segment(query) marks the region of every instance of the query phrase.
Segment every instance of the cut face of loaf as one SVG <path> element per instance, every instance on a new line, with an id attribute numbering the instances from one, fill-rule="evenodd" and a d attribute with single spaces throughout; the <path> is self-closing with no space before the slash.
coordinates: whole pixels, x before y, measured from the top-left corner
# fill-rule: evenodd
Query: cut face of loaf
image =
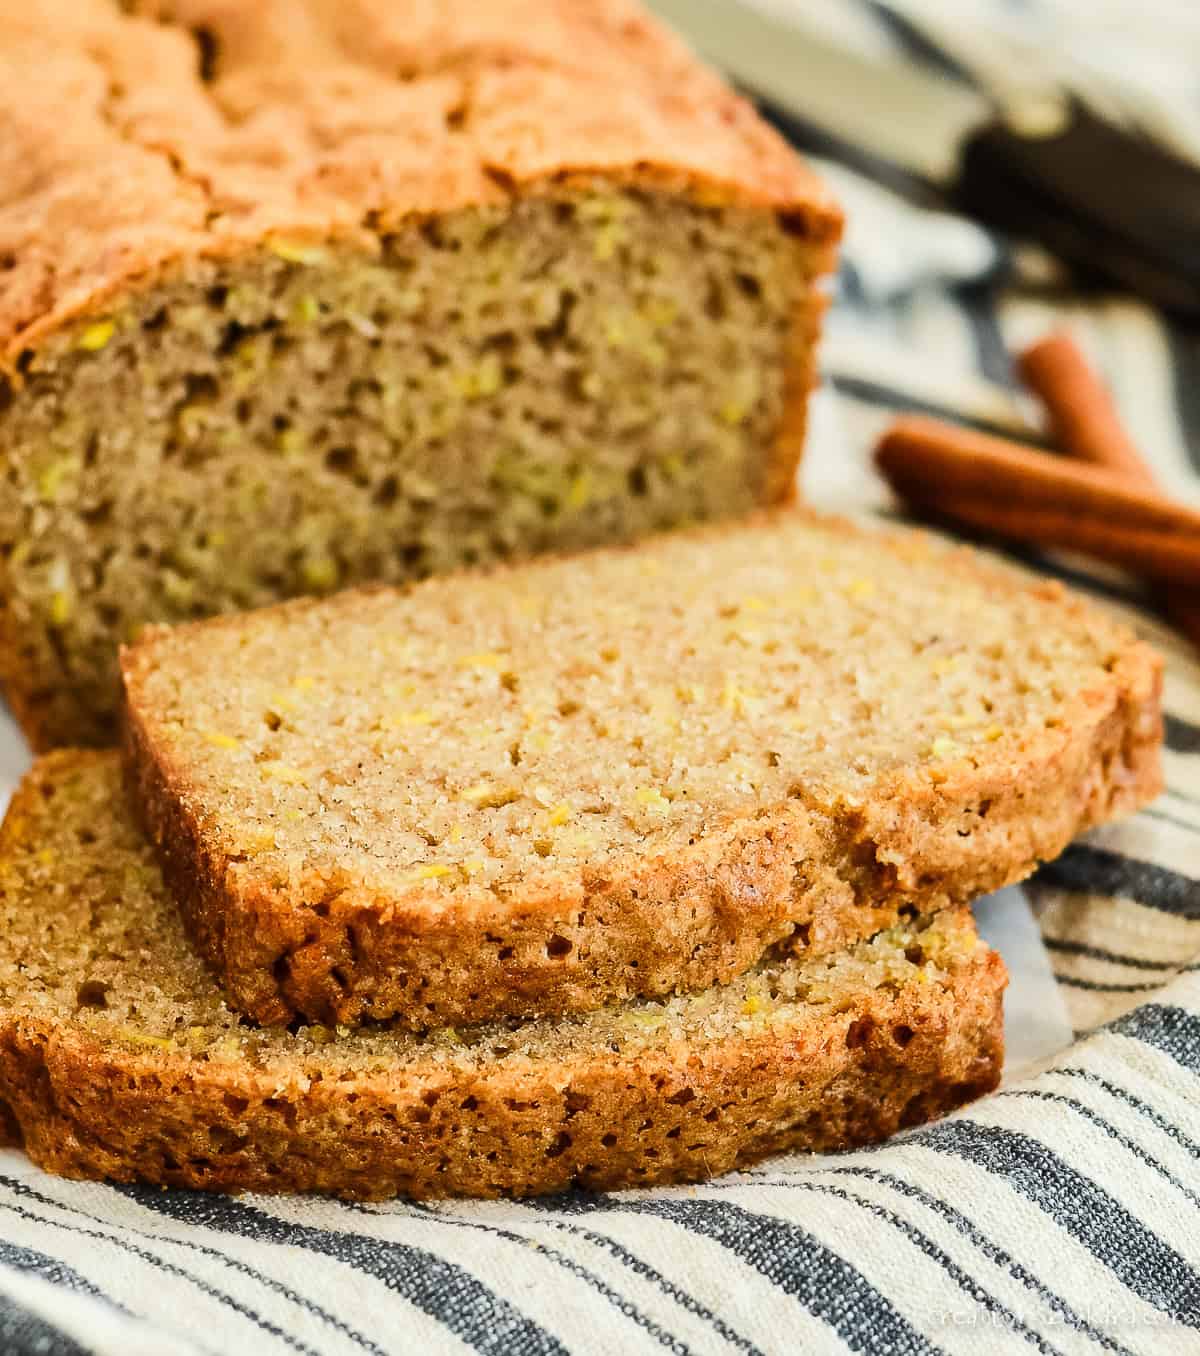
<path id="1" fill-rule="evenodd" d="M 659 1002 L 637 1002 L 585 1016 L 408 1034 L 384 1028 L 339 1034 L 319 1025 L 257 1030 L 233 1013 L 190 946 L 149 851 L 125 809 L 114 755 L 62 753 L 41 760 L 18 793 L 0 837 L 0 1125 L 12 1121 L 37 1164 L 65 1175 L 232 1191 L 312 1190 L 362 1197 L 527 1194 L 580 1186 L 601 1188 L 700 1179 L 787 1148 L 830 1149 L 865 1143 L 944 1112 L 996 1086 L 1001 1066 L 1003 964 L 977 937 L 966 910 L 912 921 L 835 956 L 766 962 L 725 988 Z"/>
<path id="2" fill-rule="evenodd" d="M 0 510 L 12 636 L 10 677 L 33 707 L 37 742 L 104 741 L 111 733 L 116 647 L 147 622 L 193 618 L 368 579 L 401 580 L 472 563 L 634 537 L 683 522 L 736 513 L 786 492 L 798 444 L 781 459 L 776 446 L 788 396 L 806 388 L 817 318 L 808 253 L 764 214 L 600 183 L 502 207 L 477 208 L 389 233 L 372 253 L 353 246 L 275 246 L 235 261 L 194 263 L 44 346 L 1 418 L 11 472 Z"/>
<path id="3" fill-rule="evenodd" d="M 821 301 L 815 281 L 830 265 L 839 218 L 817 184 L 740 100 L 624 0 L 427 5 L 360 0 L 352 53 L 333 8 L 314 0 L 239 6 L 185 1 L 160 23 L 95 0 L 0 17 L 0 97 L 29 138 L 0 168 L 0 436 L 7 480 L 0 501 L 0 678 L 36 746 L 112 741 L 116 648 L 148 622 L 180 621 L 367 580 L 402 581 L 459 566 L 618 540 L 784 498 L 799 456 Z"/>
<path id="4" fill-rule="evenodd" d="M 823 952 L 1023 877 L 1086 827 L 1140 805 L 1159 789 L 1159 664 L 1152 652 L 1083 601 L 920 534 L 878 535 L 800 511 L 782 511 L 741 526 L 678 534 L 630 548 L 304 603 L 149 634 L 124 655 L 129 763 L 136 800 L 194 936 L 237 1007 L 265 1023 L 303 1016 L 328 1024 L 392 1018 L 411 1027 L 595 1008 L 609 1001 L 727 983 L 774 949 Z"/>

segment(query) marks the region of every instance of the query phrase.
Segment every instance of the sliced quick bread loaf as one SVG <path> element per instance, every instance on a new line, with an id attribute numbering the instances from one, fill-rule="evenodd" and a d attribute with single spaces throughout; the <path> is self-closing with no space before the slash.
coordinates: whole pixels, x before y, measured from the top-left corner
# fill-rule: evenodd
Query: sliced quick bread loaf
<path id="1" fill-rule="evenodd" d="M 841 217 L 822 187 L 750 106 L 629 0 L 252 0 L 44 0 L 0 8 L 0 437 L 7 475 L 0 505 L 0 680 L 36 745 L 113 742 L 117 647 L 147 621 L 177 621 L 368 580 L 403 580 L 472 563 L 628 538 L 685 521 L 732 514 L 788 495 L 800 449 L 823 298 L 815 281 L 831 267 Z"/>
<path id="2" fill-rule="evenodd" d="M 124 654 L 131 777 L 140 810 L 195 938 L 239 1009 L 266 1023 L 301 1016 L 328 1023 L 394 1018 L 413 1027 L 576 1010 L 731 981 L 775 945 L 819 953 L 1023 877 L 1085 827 L 1138 806 L 1159 789 L 1159 666 L 1154 654 L 1084 601 L 920 534 L 878 535 L 791 510 L 743 526 L 677 535 L 640 546 L 394 590 L 364 591 L 153 634 Z"/>
<path id="3" fill-rule="evenodd" d="M 977 937 L 966 910 L 907 923 L 835 956 L 765 962 L 727 987 L 662 1002 L 638 1001 L 585 1016 L 409 1034 L 383 1028 L 335 1033 L 322 1026 L 257 1030 L 233 1013 L 187 940 L 152 857 L 124 807 L 115 755 L 61 753 L 40 761 L 17 795 L 0 837 L 0 1123 L 15 1122 L 34 1161 L 57 1173 L 223 1190 L 316 1190 L 363 1197 L 525 1194 L 569 1187 L 641 1185 L 706 1177 L 787 1147 L 826 1149 L 865 1143 L 949 1109 L 995 1086 L 1001 1065 L 1003 964 Z"/>

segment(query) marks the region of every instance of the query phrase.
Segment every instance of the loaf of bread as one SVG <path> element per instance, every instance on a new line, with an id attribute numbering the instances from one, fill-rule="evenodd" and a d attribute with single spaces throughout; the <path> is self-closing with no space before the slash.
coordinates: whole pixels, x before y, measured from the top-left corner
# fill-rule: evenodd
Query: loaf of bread
<path id="1" fill-rule="evenodd" d="M 0 503 L 0 681 L 35 746 L 111 741 L 118 646 L 147 622 L 185 620 L 366 580 L 399 581 L 466 564 L 615 540 L 785 497 L 800 453 L 821 292 L 841 224 L 835 206 L 777 135 L 631 0 L 124 0 L 44 0 L 0 7 L 0 435 L 7 477 Z"/>
<path id="2" fill-rule="evenodd" d="M 308 601 L 148 634 L 124 654 L 128 756 L 136 801 L 195 939 L 239 1009 L 262 1022 L 391 1020 L 420 1027 L 570 1011 L 730 982 L 772 947 L 824 952 L 1023 877 L 1088 826 L 1137 807 L 1159 789 L 1159 659 L 1085 601 L 920 533 L 879 534 L 793 509 L 580 556 Z"/>
<path id="3" fill-rule="evenodd" d="M 788 1147 L 827 1149 L 863 1143 L 939 1114 L 995 1086 L 1001 1065 L 1003 964 L 976 936 L 967 910 L 911 921 L 847 951 L 817 960 L 771 959 L 725 988 L 659 1002 L 639 1001 L 580 1017 L 434 1031 L 419 1037 L 384 1028 L 336 1033 L 325 1027 L 253 1029 L 226 1006 L 215 982 L 191 950 L 153 860 L 123 805 L 116 754 L 61 752 L 41 760 L 18 793 L 0 837 L 0 1123 L 13 1122 L 36 1163 L 61 1174 L 233 1191 L 316 1190 L 361 1197 L 525 1194 L 569 1187 L 637 1186 L 705 1177 Z"/>

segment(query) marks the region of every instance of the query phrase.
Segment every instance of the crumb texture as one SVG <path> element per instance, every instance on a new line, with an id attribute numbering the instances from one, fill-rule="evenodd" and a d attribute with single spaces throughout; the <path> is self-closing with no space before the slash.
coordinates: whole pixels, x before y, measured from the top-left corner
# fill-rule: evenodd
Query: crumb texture
<path id="1" fill-rule="evenodd" d="M 1023 876 L 1089 824 L 1133 807 L 1158 787 L 1158 667 L 1153 655 L 1087 605 L 920 534 L 881 536 L 795 510 L 739 527 L 678 534 L 642 546 L 390 590 L 365 591 L 150 635 L 125 655 L 130 762 L 140 806 L 203 950 L 230 984 L 233 1000 L 264 1021 L 304 1015 L 345 1022 L 399 1015 L 418 1025 L 529 1011 L 558 1011 L 729 980 L 773 946 L 833 949 L 896 922 L 902 913 L 944 907 Z"/>
<path id="2" fill-rule="evenodd" d="M 697 1179 L 790 1146 L 825 1149 L 867 1142 L 940 1113 L 995 1086 L 1000 1071 L 1002 963 L 977 937 L 967 910 L 914 920 L 834 956 L 766 961 L 728 986 L 660 1002 L 639 1001 L 583 1016 L 435 1030 L 420 1036 L 379 1025 L 355 1033 L 311 1024 L 268 1030 L 253 1027 L 231 1009 L 188 942 L 147 845 L 126 812 L 115 755 L 63 753 L 43 758 L 19 790 L 0 837 L 0 1101 L 38 1164 L 69 1175 L 226 1190 L 315 1190 L 351 1196 L 500 1195 Z"/>
<path id="3" fill-rule="evenodd" d="M 116 647 L 148 622 L 184 620 L 371 579 L 398 581 L 465 564 L 637 536 L 652 529 L 736 512 L 787 493 L 799 453 L 821 303 L 813 279 L 829 269 L 838 213 L 779 138 L 674 39 L 624 0 L 423 3 L 325 0 L 116 5 L 109 0 L 49 0 L 0 14 L 0 106 L 7 119 L 0 159 L 0 410 L 6 453 L 1 539 L 0 676 L 36 745 L 112 742 Z"/>

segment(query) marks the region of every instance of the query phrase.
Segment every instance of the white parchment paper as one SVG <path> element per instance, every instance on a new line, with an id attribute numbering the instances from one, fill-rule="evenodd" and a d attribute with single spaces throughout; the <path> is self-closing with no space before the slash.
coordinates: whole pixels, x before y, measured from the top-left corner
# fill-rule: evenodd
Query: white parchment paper
<path id="1" fill-rule="evenodd" d="M 975 911 L 981 934 L 1004 957 L 1011 976 L 1005 999 L 1006 1061 L 1005 1083 L 1036 1073 L 1073 1042 L 1073 1030 L 1026 892 L 1017 885 L 977 901 Z"/>

